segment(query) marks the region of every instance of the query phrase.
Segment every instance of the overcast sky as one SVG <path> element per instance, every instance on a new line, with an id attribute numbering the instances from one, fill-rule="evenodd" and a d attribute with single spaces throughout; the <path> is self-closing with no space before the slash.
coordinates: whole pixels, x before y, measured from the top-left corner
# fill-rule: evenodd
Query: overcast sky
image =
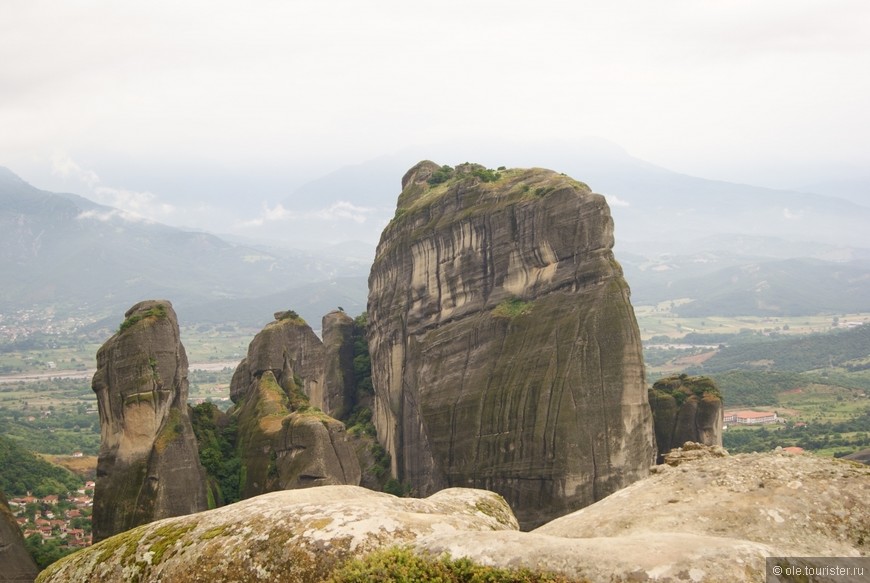
<path id="1" fill-rule="evenodd" d="M 497 140 L 535 140 L 597 135 L 619 144 L 636 157 L 688 174 L 786 188 L 869 173 L 870 159 L 870 2 L 859 0 L 488 1 L 231 1 L 3 0 L 0 16 L 0 163 L 40 188 L 72 191 L 173 224 L 195 224 L 190 205 L 198 204 L 201 218 L 210 213 L 208 193 L 234 191 L 257 209 L 290 193 L 295 186 L 345 164 L 356 163 L 411 146 L 484 136 Z"/>

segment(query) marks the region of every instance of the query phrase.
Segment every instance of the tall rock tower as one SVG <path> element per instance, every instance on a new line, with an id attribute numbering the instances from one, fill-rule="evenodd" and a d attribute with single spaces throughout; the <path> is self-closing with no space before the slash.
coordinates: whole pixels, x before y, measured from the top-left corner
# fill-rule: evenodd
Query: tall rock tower
<path id="1" fill-rule="evenodd" d="M 658 461 L 662 461 L 665 454 L 689 441 L 711 446 L 722 446 L 724 417 L 723 403 L 720 390 L 714 381 L 708 377 L 680 374 L 657 380 L 649 391 L 649 400 L 653 414 L 654 426 L 658 451 Z"/>
<path id="2" fill-rule="evenodd" d="M 159 519 L 205 510 L 208 506 L 204 471 L 199 461 L 197 446 L 188 413 L 188 361 L 180 336 L 176 315 L 169 300 L 142 301 L 127 311 L 119 331 L 106 342 L 97 353 L 97 369 L 91 385 L 97 396 L 101 427 L 101 442 L 94 499 L 93 534 L 95 542 L 136 526 Z"/>
<path id="3" fill-rule="evenodd" d="M 306 322 L 293 311 L 275 313 L 275 319 L 256 335 L 249 346 L 247 355 L 235 370 L 231 384 L 231 398 L 236 406 L 229 412 L 237 419 L 242 473 L 240 488 L 241 497 L 246 498 L 277 490 L 341 484 L 359 485 L 362 471 L 343 424 L 319 409 L 324 400 L 324 378 L 335 376 L 324 372 L 324 361 L 336 361 L 341 342 L 327 351 Z"/>
<path id="4" fill-rule="evenodd" d="M 391 455 L 394 475 L 423 497 L 449 485 L 485 488 L 501 493 L 511 505 L 524 528 L 531 528 L 591 503 L 646 475 L 656 452 L 644 378 L 640 336 L 621 268 L 612 255 L 613 225 L 605 199 L 571 178 L 542 168 L 493 171 L 471 163 L 452 168 L 422 161 L 405 174 L 395 216 L 382 235 L 369 281 L 368 317 L 373 380 L 376 391 L 375 422 L 381 442 Z"/>

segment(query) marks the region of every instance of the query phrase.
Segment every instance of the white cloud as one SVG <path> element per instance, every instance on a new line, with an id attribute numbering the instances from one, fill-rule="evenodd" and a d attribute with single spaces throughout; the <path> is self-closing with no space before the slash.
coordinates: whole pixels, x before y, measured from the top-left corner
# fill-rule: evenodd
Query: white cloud
<path id="1" fill-rule="evenodd" d="M 100 182 L 99 176 L 93 170 L 86 170 L 82 168 L 67 155 L 60 152 L 55 152 L 51 158 L 52 174 L 66 178 L 73 178 L 92 188 Z"/>
<path id="2" fill-rule="evenodd" d="M 259 217 L 238 223 L 237 228 L 260 227 L 267 223 L 282 221 L 317 220 L 332 222 L 349 220 L 359 224 L 366 222 L 369 216 L 376 209 L 355 205 L 346 201 L 339 201 L 327 207 L 313 211 L 299 212 L 288 209 L 280 203 L 271 208 L 264 205 L 262 213 Z"/>
<path id="3" fill-rule="evenodd" d="M 147 191 L 143 192 L 107 187 L 97 187 L 93 190 L 99 202 L 128 212 L 150 218 L 169 215 L 174 211 L 174 207 L 170 204 L 159 202 L 154 194 Z"/>
<path id="4" fill-rule="evenodd" d="M 617 207 L 629 207 L 630 203 L 617 197 L 616 195 L 606 195 L 606 200 L 611 207 L 619 206 Z"/>
<path id="5" fill-rule="evenodd" d="M 101 204 L 113 207 L 117 210 L 105 212 L 88 211 L 80 214 L 78 218 L 88 218 L 106 221 L 113 217 L 131 221 L 155 221 L 169 216 L 177 210 L 173 205 L 160 201 L 155 194 L 148 191 L 138 191 L 101 185 L 102 181 L 96 172 L 82 167 L 67 154 L 60 152 L 55 152 L 51 158 L 52 174 L 80 182 L 90 190 L 88 197 Z"/>
<path id="6" fill-rule="evenodd" d="M 345 201 L 340 201 L 333 204 L 329 207 L 312 213 L 314 217 L 329 221 L 344 220 L 351 220 L 359 224 L 364 223 L 367 219 L 367 215 L 371 213 L 374 209 L 366 207 L 361 207 Z"/>
<path id="7" fill-rule="evenodd" d="M 148 219 L 140 215 L 117 209 L 113 209 L 108 211 L 103 211 L 91 210 L 80 213 L 76 218 L 80 220 L 89 219 L 95 220 L 103 222 L 108 222 L 114 218 L 118 218 L 130 222 L 152 222 Z"/>
<path id="8" fill-rule="evenodd" d="M 803 213 L 799 211 L 798 212 L 794 212 L 787 208 L 783 208 L 783 214 L 784 218 L 788 220 L 799 220 L 803 217 Z"/>

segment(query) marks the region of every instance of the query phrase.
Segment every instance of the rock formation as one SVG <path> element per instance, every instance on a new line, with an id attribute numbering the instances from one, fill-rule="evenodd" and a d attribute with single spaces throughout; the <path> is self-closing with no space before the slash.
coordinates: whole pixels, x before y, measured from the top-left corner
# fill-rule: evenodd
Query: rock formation
<path id="1" fill-rule="evenodd" d="M 350 413 L 356 399 L 356 385 L 354 375 L 354 320 L 342 311 L 335 310 L 322 318 L 322 332 L 324 356 L 324 379 L 322 396 L 311 395 L 312 402 L 320 402 L 320 408 L 335 418 L 343 419 Z"/>
<path id="2" fill-rule="evenodd" d="M 721 394 L 714 381 L 706 377 L 692 377 L 684 374 L 664 378 L 655 382 L 649 393 L 649 400 L 652 407 L 659 462 L 667 452 L 688 442 L 695 442 L 710 446 L 722 446 L 723 410 Z"/>
<path id="3" fill-rule="evenodd" d="M 639 333 L 622 272 L 612 253 L 613 225 L 605 199 L 571 178 L 543 169 L 492 171 L 470 163 L 453 169 L 425 161 L 416 165 L 404 175 L 396 215 L 381 236 L 369 282 L 369 339 L 376 396 L 375 422 L 381 442 L 391 455 L 394 476 L 410 484 L 416 495 L 427 495 L 447 486 L 476 487 L 497 491 L 509 501 L 525 529 L 596 501 L 646 475 L 655 455 Z"/>
<path id="4" fill-rule="evenodd" d="M 0 583 L 32 583 L 37 576 L 38 568 L 28 552 L 19 526 L 11 512 L 4 494 L 0 491 L 0 567 Z"/>
<path id="5" fill-rule="evenodd" d="M 101 441 L 94 498 L 93 537 L 97 541 L 130 528 L 162 518 L 196 512 L 207 508 L 204 471 L 199 462 L 197 447 L 188 414 L 188 361 L 180 336 L 176 315 L 169 301 L 142 301 L 127 311 L 119 331 L 100 348 L 97 354 L 97 369 L 91 385 L 96 394 L 101 426 Z"/>
<path id="6" fill-rule="evenodd" d="M 321 343 L 308 325 L 292 311 L 276 313 L 276 320 L 266 326 L 250 343 L 247 355 L 234 372 L 231 384 L 231 397 L 237 408 L 232 413 L 238 420 L 238 450 L 242 465 L 240 492 L 242 498 L 249 498 L 269 491 L 335 484 L 359 484 L 361 477 L 358 459 L 347 439 L 344 424 L 311 405 L 304 387 L 322 397 L 324 353 Z M 303 371 L 304 377 L 296 374 L 296 370 Z"/>
<path id="7" fill-rule="evenodd" d="M 433 532 L 460 534 L 480 530 L 517 529 L 517 523 L 506 503 L 491 492 L 457 489 L 446 490 L 426 499 L 399 498 L 353 486 L 328 486 L 308 490 L 275 492 L 196 515 L 176 518 L 141 527 L 68 557 L 49 567 L 39 581 L 93 581 L 126 583 L 131 580 L 187 582 L 198 581 L 258 581 L 323 582 L 331 570 L 348 559 L 385 546 L 404 543 Z"/>
<path id="8" fill-rule="evenodd" d="M 858 463 L 862 463 L 866 465 L 870 465 L 870 448 L 866 448 L 845 456 L 843 459 L 854 461 Z"/>
<path id="9" fill-rule="evenodd" d="M 639 581 L 708 582 L 765 581 L 765 557 L 865 557 L 870 550 L 870 467 L 814 456 L 777 453 L 728 456 L 717 448 L 696 447 L 677 467 L 657 466 L 653 475 L 577 512 L 553 521 L 532 532 L 521 532 L 503 499 L 489 492 L 450 488 L 426 499 L 403 499 L 346 486 L 273 493 L 194 516 L 177 517 L 137 528 L 58 561 L 39 577 L 41 582 L 158 580 L 179 582 L 221 580 L 319 582 L 344 561 L 383 547 L 410 546 L 423 555 L 466 557 L 479 564 L 550 571 L 591 583 Z"/>

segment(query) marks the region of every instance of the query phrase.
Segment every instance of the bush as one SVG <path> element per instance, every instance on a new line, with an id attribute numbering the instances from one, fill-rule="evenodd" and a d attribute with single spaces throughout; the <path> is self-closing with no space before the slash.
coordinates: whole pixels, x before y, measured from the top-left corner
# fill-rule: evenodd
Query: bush
<path id="1" fill-rule="evenodd" d="M 518 298 L 511 298 L 513 299 L 504 300 L 493 309 L 492 314 L 498 318 L 503 318 L 512 319 L 519 316 L 524 315 L 530 312 L 532 307 L 532 303 L 524 301 Z"/>
<path id="2" fill-rule="evenodd" d="M 158 304 L 143 313 L 136 313 L 125 319 L 121 324 L 119 328 L 119 333 L 124 331 L 145 318 L 163 318 L 167 316 L 166 306 L 162 304 Z"/>
<path id="3" fill-rule="evenodd" d="M 392 477 L 385 484 L 383 488 L 383 492 L 399 497 L 409 497 L 411 493 L 411 487 L 408 483 L 400 482 Z"/>
<path id="4" fill-rule="evenodd" d="M 451 178 L 454 173 L 454 169 L 448 165 L 444 165 L 433 173 L 427 181 L 429 185 L 434 186 L 441 183 L 445 182 Z"/>
<path id="5" fill-rule="evenodd" d="M 437 581 L 447 583 L 569 583 L 576 581 L 561 575 L 544 572 L 537 572 L 526 569 L 509 569 L 478 565 L 466 558 L 452 559 L 448 556 L 433 558 L 417 556 L 409 550 L 400 548 L 392 548 L 386 550 L 378 551 L 360 559 L 353 560 L 336 570 L 327 581 L 331 583 L 363 583 Z"/>
<path id="6" fill-rule="evenodd" d="M 472 171 L 472 175 L 478 178 L 483 182 L 494 182 L 500 179 L 501 177 L 500 173 L 494 170 L 482 168 L 478 168 Z"/>

